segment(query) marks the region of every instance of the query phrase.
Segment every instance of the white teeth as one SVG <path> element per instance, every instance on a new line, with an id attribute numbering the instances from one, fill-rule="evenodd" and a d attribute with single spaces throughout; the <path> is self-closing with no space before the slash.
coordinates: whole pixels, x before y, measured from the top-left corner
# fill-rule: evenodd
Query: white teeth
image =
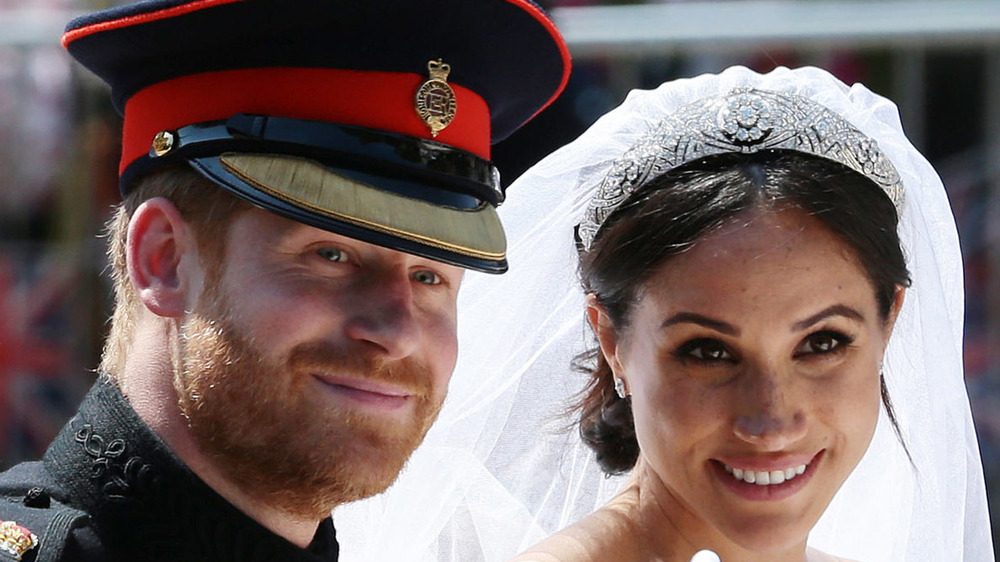
<path id="1" fill-rule="evenodd" d="M 805 464 L 780 470 L 758 472 L 736 468 L 723 464 L 726 472 L 732 474 L 735 479 L 749 483 L 764 486 L 781 484 L 796 477 L 804 473 L 806 469 Z"/>
<path id="2" fill-rule="evenodd" d="M 770 479 L 771 483 L 776 484 L 780 484 L 784 482 L 786 478 L 783 470 L 778 470 L 770 472 Z"/>

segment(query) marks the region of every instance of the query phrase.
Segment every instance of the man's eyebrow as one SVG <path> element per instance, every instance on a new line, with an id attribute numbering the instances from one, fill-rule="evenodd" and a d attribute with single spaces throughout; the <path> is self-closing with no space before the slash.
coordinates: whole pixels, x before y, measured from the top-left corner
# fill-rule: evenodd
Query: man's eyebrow
<path id="1" fill-rule="evenodd" d="M 661 329 L 665 329 L 672 326 L 682 323 L 690 323 L 702 326 L 719 332 L 727 335 L 738 336 L 741 331 L 731 324 L 699 314 L 690 312 L 679 312 L 666 319 L 661 325 Z"/>
<path id="2" fill-rule="evenodd" d="M 842 304 L 837 304 L 829 307 L 809 317 L 794 323 L 792 327 L 793 331 L 802 331 L 819 322 L 827 318 L 835 316 L 841 316 L 861 322 L 865 320 L 865 316 L 853 308 Z"/>

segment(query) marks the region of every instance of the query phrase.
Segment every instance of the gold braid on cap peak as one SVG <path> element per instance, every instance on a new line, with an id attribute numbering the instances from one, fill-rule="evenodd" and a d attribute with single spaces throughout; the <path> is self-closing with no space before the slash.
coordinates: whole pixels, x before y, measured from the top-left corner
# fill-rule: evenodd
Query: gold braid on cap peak
<path id="1" fill-rule="evenodd" d="M 652 179 L 683 165 L 707 156 L 731 153 L 751 153 L 777 149 L 801 152 L 838 162 L 862 174 L 882 188 L 899 211 L 903 205 L 903 187 L 898 172 L 876 143 L 838 114 L 803 96 L 748 88 L 737 88 L 723 95 L 701 99 L 685 106 L 666 118 L 615 161 L 591 201 L 578 228 L 578 235 L 584 248 L 589 249 L 602 224 L 620 205 Z"/>

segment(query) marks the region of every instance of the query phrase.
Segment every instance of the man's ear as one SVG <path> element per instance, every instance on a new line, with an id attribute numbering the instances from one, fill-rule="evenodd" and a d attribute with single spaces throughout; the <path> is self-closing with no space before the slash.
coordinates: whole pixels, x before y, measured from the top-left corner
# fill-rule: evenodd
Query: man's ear
<path id="1" fill-rule="evenodd" d="M 619 354 L 618 336 L 610 317 L 605 309 L 598 301 L 594 294 L 588 294 L 586 298 L 586 311 L 588 320 L 598 340 L 601 352 L 610 366 L 616 377 L 623 377 L 623 371 Z"/>
<path id="2" fill-rule="evenodd" d="M 126 246 L 126 253 L 129 277 L 138 298 L 148 310 L 161 317 L 179 318 L 185 314 L 191 291 L 200 291 L 201 270 L 198 259 L 197 244 L 193 229 L 183 218 L 174 204 L 165 198 L 157 197 L 145 201 L 135 210 L 129 223 Z"/>

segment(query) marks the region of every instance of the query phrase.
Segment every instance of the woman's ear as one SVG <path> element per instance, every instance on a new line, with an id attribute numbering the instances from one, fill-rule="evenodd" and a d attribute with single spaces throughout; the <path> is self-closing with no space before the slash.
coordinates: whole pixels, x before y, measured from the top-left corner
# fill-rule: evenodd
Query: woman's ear
<path id="1" fill-rule="evenodd" d="M 611 368 L 616 377 L 622 377 L 623 371 L 619 354 L 618 335 L 611 319 L 603 305 L 598 302 L 596 295 L 588 294 L 586 298 L 586 312 L 589 323 L 597 337 L 601 352 Z"/>
<path id="2" fill-rule="evenodd" d="M 174 204 L 165 198 L 157 197 L 143 202 L 134 212 L 129 223 L 126 245 L 126 254 L 129 277 L 138 298 L 146 308 L 158 316 L 179 318 L 185 313 L 191 290 L 199 290 L 187 266 L 192 265 L 200 270 L 198 259 L 197 244 L 192 228 L 183 218 Z"/>
<path id="3" fill-rule="evenodd" d="M 887 345 L 892 333 L 894 326 L 904 302 L 905 296 L 906 288 L 900 285 L 897 285 L 892 303 L 885 320 L 883 328 L 883 344 Z"/>

